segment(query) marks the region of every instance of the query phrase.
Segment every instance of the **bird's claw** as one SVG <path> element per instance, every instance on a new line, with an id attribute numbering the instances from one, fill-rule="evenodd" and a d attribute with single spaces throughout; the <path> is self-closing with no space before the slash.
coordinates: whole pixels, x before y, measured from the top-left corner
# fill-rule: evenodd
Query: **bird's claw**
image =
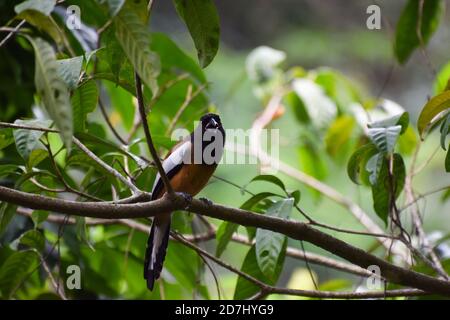
<path id="1" fill-rule="evenodd" d="M 206 205 L 211 206 L 213 205 L 213 202 L 210 200 L 204 197 L 202 197 L 198 199 L 206 204 Z"/>
<path id="2" fill-rule="evenodd" d="M 189 194 L 184 192 L 180 192 L 177 194 L 180 194 L 182 196 L 186 203 L 186 209 L 191 204 L 193 199 L 192 195 Z"/>

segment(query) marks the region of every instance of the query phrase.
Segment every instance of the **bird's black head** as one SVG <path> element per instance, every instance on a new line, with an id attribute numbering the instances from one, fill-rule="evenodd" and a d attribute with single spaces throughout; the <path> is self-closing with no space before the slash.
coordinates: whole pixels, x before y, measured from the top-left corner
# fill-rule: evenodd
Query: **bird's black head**
<path id="1" fill-rule="evenodd" d="M 220 118 L 217 114 L 209 113 L 204 115 L 200 119 L 200 123 L 191 135 L 191 140 L 194 146 L 194 149 L 199 151 L 199 152 L 203 157 L 202 163 L 213 164 L 208 161 L 208 156 L 212 157 L 216 164 L 219 162 L 222 156 L 225 142 L 225 132 Z"/>
<path id="2" fill-rule="evenodd" d="M 207 113 L 200 118 L 200 120 L 202 127 L 203 130 L 202 131 L 204 132 L 209 129 L 218 129 L 222 128 L 222 125 L 220 117 L 216 114 L 211 113 Z"/>

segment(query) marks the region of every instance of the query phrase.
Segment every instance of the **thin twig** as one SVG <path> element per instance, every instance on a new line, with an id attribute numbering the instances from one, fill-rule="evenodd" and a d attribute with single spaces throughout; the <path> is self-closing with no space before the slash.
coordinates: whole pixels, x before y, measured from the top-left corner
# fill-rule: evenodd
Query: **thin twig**
<path id="1" fill-rule="evenodd" d="M 156 150 L 154 146 L 147 120 L 142 91 L 142 87 L 141 80 L 138 74 L 135 72 L 136 91 L 136 95 L 138 102 L 138 106 L 144 131 L 146 138 L 148 148 L 162 180 L 166 191 L 171 196 L 174 192 L 167 176 L 162 165 Z"/>
<path id="2" fill-rule="evenodd" d="M 127 143 L 120 135 L 111 123 L 106 111 L 105 107 L 100 97 L 98 100 L 98 103 L 100 107 L 101 112 L 105 120 L 105 121 L 113 134 L 123 145 L 127 145 Z"/>
<path id="3" fill-rule="evenodd" d="M 284 91 L 282 90 L 273 96 L 267 105 L 264 112 L 254 121 L 251 132 L 250 141 L 250 154 L 258 158 L 262 164 L 274 168 L 299 181 L 318 191 L 338 204 L 348 209 L 353 215 L 370 233 L 377 234 L 383 234 L 382 230 L 369 216 L 364 210 L 350 199 L 341 194 L 335 189 L 311 176 L 288 165 L 277 159 L 274 159 L 261 148 L 260 141 L 260 135 L 265 127 L 271 122 L 276 111 L 283 97 Z M 408 255 L 402 248 L 396 247 L 401 243 L 396 241 L 392 248 L 393 253 L 402 258 L 405 262 L 410 263 Z M 388 239 L 378 238 L 386 249 L 390 250 L 392 240 Z M 235 144 L 231 151 L 238 152 L 247 153 L 246 148 Z"/>
<path id="4" fill-rule="evenodd" d="M 192 92 L 192 85 L 189 85 L 187 90 L 186 97 L 181 106 L 170 123 L 166 131 L 166 136 L 170 136 L 171 133 L 175 126 L 179 120 L 179 119 L 185 110 L 196 97 L 205 89 L 206 85 L 207 84 L 203 84 L 194 92 Z"/>
<path id="5" fill-rule="evenodd" d="M 0 48 L 11 38 L 14 33 L 18 32 L 18 31 L 22 25 L 27 21 L 25 20 L 23 20 L 18 23 L 18 25 L 12 30 L 11 30 L 9 34 L 5 36 L 0 43 Z"/>
<path id="6" fill-rule="evenodd" d="M 73 137 L 73 141 L 75 145 L 83 151 L 86 155 L 97 163 L 103 168 L 118 179 L 128 187 L 129 187 L 133 194 L 138 194 L 142 192 L 135 186 L 135 185 L 131 183 L 121 174 L 118 171 L 107 164 L 102 160 L 98 157 L 83 144 L 75 137 Z"/>
<path id="7" fill-rule="evenodd" d="M 331 298 L 348 299 L 363 299 L 388 297 L 405 296 L 411 296 L 424 295 L 426 292 L 414 289 L 405 289 L 388 291 L 382 292 L 384 291 L 352 292 L 341 292 L 293 289 L 277 287 L 269 285 L 238 269 L 225 262 L 199 247 L 174 233 L 170 234 L 179 242 L 199 253 L 226 269 L 240 276 L 259 287 L 263 295 L 274 294 L 281 294 L 307 297 L 331 299 Z"/>

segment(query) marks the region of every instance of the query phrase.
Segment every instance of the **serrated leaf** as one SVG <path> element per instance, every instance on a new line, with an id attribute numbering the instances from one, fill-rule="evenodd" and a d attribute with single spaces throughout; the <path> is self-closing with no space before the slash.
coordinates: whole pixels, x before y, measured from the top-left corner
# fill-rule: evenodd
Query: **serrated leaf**
<path id="1" fill-rule="evenodd" d="M 39 140 L 44 133 L 43 131 L 32 130 L 24 129 L 15 129 L 13 132 L 17 150 L 23 159 L 28 163 L 33 151 L 38 150 L 45 150 L 45 148 Z M 52 122 L 48 120 L 16 120 L 14 124 L 32 127 L 49 128 Z M 33 163 L 37 163 L 34 160 Z"/>
<path id="2" fill-rule="evenodd" d="M 381 167 L 376 184 L 372 186 L 372 194 L 375 212 L 385 223 L 387 226 L 390 206 L 390 191 L 391 189 L 395 191 L 394 199 L 397 199 L 403 189 L 406 175 L 406 169 L 402 157 L 398 154 L 393 154 L 393 167 L 392 178 L 393 176 L 392 187 L 389 177 L 389 164 L 388 160 L 384 160 Z"/>
<path id="3" fill-rule="evenodd" d="M 219 18 L 213 0 L 174 0 L 177 11 L 180 17 L 184 20 L 196 47 L 199 61 L 202 68 L 207 67 L 213 60 L 218 50 L 219 44 L 220 33 Z"/>
<path id="4" fill-rule="evenodd" d="M 29 248 L 33 248 L 40 252 L 44 251 L 45 243 L 45 238 L 43 234 L 37 230 L 33 229 L 26 232 L 19 237 L 18 242 L 20 245 L 25 246 Z"/>
<path id="5" fill-rule="evenodd" d="M 423 139 L 425 131 L 434 118 L 442 112 L 450 108 L 450 91 L 446 91 L 429 100 L 425 105 L 420 114 L 418 120 L 418 127 L 419 133 L 422 139 Z"/>
<path id="6" fill-rule="evenodd" d="M 223 221 L 225 222 L 222 222 L 217 231 L 216 236 L 217 243 L 216 250 L 216 257 L 220 257 L 225 250 L 232 237 L 232 236 L 237 230 L 239 226 L 238 224 L 232 223 L 227 221 Z"/>
<path id="7" fill-rule="evenodd" d="M 72 89 L 76 88 L 81 72 L 83 61 L 83 56 L 77 56 L 77 57 L 66 59 L 57 60 L 58 67 L 57 71 L 59 76 L 66 84 L 68 88 Z"/>
<path id="8" fill-rule="evenodd" d="M 160 72 L 160 63 L 159 58 L 155 53 L 150 50 L 150 35 L 146 27 L 135 12 L 125 7 L 120 12 L 115 18 L 116 36 L 124 51 L 136 71 L 144 83 L 155 93 L 158 89 L 157 78 Z"/>
<path id="9" fill-rule="evenodd" d="M 417 30 L 420 24 L 420 34 L 424 45 L 426 45 L 438 26 L 443 10 L 443 2 L 440 0 L 428 0 L 424 1 L 416 0 L 409 0 L 402 12 L 396 28 L 396 36 L 394 46 L 394 52 L 397 59 L 401 64 L 406 62 L 414 50 L 422 44 L 419 38 Z M 422 19 L 420 20 L 419 12 L 422 11 Z M 420 11 L 420 4 L 423 3 L 423 7 Z"/>
<path id="10" fill-rule="evenodd" d="M 27 251 L 23 251 L 15 252 L 8 257 L 3 263 L 0 268 L 0 286 L 2 294 L 4 298 L 10 298 L 14 291 L 21 282 L 26 278 L 36 265 L 38 260 L 38 254 L 34 251 L 29 250 Z"/>
<path id="11" fill-rule="evenodd" d="M 275 279 L 276 275 L 275 273 L 277 265 L 286 236 L 282 234 L 263 229 L 257 229 L 255 246 L 256 250 L 256 256 L 258 264 L 263 274 L 270 279 Z M 283 219 L 287 219 L 289 217 L 293 207 L 294 199 L 291 198 L 278 201 L 267 210 L 266 215 Z"/>
<path id="12" fill-rule="evenodd" d="M 66 84 L 58 75 L 58 66 L 53 48 L 45 41 L 39 38 L 34 39 L 27 37 L 33 46 L 35 53 L 35 85 L 38 93 L 49 115 L 59 130 L 62 139 L 68 151 L 70 151 L 72 143 L 73 128 L 72 109 L 70 103 L 69 91 Z"/>
<path id="13" fill-rule="evenodd" d="M 355 151 L 350 158 L 347 167 L 347 171 L 348 175 L 352 181 L 356 184 L 360 184 L 363 182 L 369 183 L 367 181 L 363 181 L 362 177 L 363 177 L 366 171 L 366 165 L 370 158 L 378 152 L 377 148 L 374 144 L 370 143 L 362 146 Z"/>
<path id="14" fill-rule="evenodd" d="M 51 15 L 50 14 L 53 10 L 55 6 L 56 2 L 56 0 L 27 0 L 15 6 L 14 9 L 17 14 L 19 14 L 27 10 L 32 10 L 37 11 L 47 16 Z"/>
<path id="15" fill-rule="evenodd" d="M 73 108 L 74 130 L 76 132 L 81 132 L 85 131 L 86 125 L 87 115 L 95 110 L 97 105 L 98 99 L 99 94 L 97 86 L 94 80 L 88 80 L 78 87 L 74 92 L 71 98 L 71 103 Z"/>
<path id="16" fill-rule="evenodd" d="M 376 146 L 380 152 L 387 153 L 391 153 L 393 152 L 399 136 L 403 126 L 398 125 L 385 128 L 368 128 L 368 135 L 371 140 Z"/>

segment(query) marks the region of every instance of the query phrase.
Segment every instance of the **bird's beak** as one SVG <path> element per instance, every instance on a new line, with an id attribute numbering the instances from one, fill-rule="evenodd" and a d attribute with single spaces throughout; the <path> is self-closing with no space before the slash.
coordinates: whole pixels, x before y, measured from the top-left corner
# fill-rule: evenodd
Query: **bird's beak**
<path id="1" fill-rule="evenodd" d="M 215 120 L 214 119 L 210 119 L 205 128 L 208 129 L 217 129 L 219 127 L 219 123 Z"/>

